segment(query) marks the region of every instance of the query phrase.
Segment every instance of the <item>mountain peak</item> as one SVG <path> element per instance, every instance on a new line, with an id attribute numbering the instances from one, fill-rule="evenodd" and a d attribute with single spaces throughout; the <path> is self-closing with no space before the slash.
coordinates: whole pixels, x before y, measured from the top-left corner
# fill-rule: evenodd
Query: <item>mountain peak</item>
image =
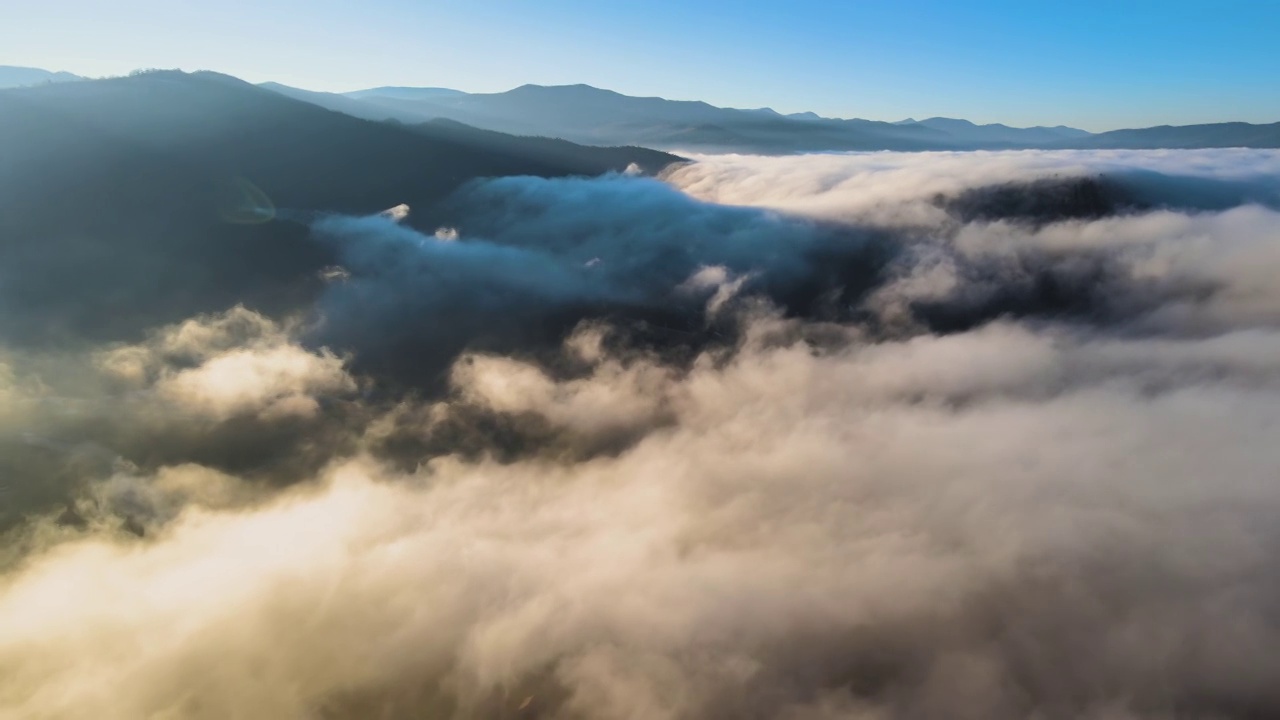
<path id="1" fill-rule="evenodd" d="M 937 116 L 918 121 L 921 124 L 930 124 L 941 125 L 945 124 L 949 125 L 969 127 L 977 127 L 977 125 L 969 120 Z"/>
<path id="2" fill-rule="evenodd" d="M 86 79 L 71 73 L 59 71 L 50 71 L 38 68 L 16 66 L 0 65 L 0 88 L 6 88 L 21 87 L 51 83 L 76 81 Z"/>
<path id="3" fill-rule="evenodd" d="M 542 85 L 529 83 L 519 86 L 508 91 L 504 94 L 540 94 L 553 93 L 563 95 L 570 95 L 582 97 L 591 96 L 614 96 L 623 97 L 620 93 L 610 90 L 599 88 L 586 84 L 550 85 Z"/>

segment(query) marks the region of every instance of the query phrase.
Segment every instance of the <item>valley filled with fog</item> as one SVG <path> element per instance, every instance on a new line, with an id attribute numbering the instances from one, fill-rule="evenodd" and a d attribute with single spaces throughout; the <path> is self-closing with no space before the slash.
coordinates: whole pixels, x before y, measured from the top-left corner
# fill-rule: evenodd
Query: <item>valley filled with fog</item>
<path id="1" fill-rule="evenodd" d="M 29 148 L 0 164 L 0 182 L 26 181 L 0 227 L 11 234 L 0 291 L 7 304 L 0 360 L 0 531 L 0 717 L 25 718 L 984 718 L 1262 718 L 1280 713 L 1280 569 L 1280 486 L 1280 151 L 1262 149 L 889 152 L 776 156 L 649 153 L 537 145 L 486 155 L 454 136 L 429 136 L 437 167 L 477 169 L 422 183 L 406 160 L 418 135 L 265 98 L 319 138 L 372 130 L 354 156 L 386 163 L 336 189 L 306 182 L 357 165 L 295 151 L 313 170 L 293 178 L 264 160 L 203 195 L 215 134 L 133 137 L 123 120 L 87 151 L 149 189 L 132 195 L 69 172 L 56 152 Z M 120 147 L 182 147 L 182 163 L 110 165 Z M 284 153 L 295 149 L 266 122 L 224 135 Z M 75 264 L 58 255 L 96 236 L 111 237 L 110 251 Z M 51 134 L 47 101 L 7 120 Z M 95 218 L 76 226 L 62 212 Z"/>

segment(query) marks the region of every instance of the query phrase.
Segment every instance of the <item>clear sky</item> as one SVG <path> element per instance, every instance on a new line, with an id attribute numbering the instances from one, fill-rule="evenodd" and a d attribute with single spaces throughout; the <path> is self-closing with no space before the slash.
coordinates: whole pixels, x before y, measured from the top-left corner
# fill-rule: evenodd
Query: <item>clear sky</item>
<path id="1" fill-rule="evenodd" d="M 631 94 L 705 100 L 714 104 L 889 120 L 940 115 L 1019 125 L 1062 123 L 1092 129 L 1236 120 L 1280 122 L 1280 0 L 1031 0 L 978 2 L 962 0 L 740 0 L 82 0 L 0 0 L 0 64 L 32 66 L 96 76 L 146 67 L 218 70 L 256 82 L 270 80 L 316 90 L 346 90 L 379 85 L 445 86 L 470 91 L 500 91 L 525 83 L 552 84 L 586 83 Z"/>

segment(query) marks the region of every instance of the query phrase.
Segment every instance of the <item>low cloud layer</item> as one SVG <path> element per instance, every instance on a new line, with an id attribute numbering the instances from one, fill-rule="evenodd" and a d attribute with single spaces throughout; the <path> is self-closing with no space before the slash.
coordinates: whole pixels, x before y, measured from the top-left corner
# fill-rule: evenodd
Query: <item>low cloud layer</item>
<path id="1" fill-rule="evenodd" d="M 0 559 L 0 717 L 29 718 L 912 718 L 1265 718 L 1280 712 L 1280 578 L 1271 559 L 1279 549 L 1280 301 L 1270 281 L 1280 269 L 1280 155 L 1260 150 L 1173 153 L 1003 153 L 700 158 L 662 178 L 502 179 L 469 185 L 441 206 L 363 218 L 315 215 L 309 237 L 335 259 L 317 303 L 280 315 L 242 306 L 153 329 L 144 339 L 92 340 L 72 350 L 9 346 L 0 367 L 5 552 Z"/>

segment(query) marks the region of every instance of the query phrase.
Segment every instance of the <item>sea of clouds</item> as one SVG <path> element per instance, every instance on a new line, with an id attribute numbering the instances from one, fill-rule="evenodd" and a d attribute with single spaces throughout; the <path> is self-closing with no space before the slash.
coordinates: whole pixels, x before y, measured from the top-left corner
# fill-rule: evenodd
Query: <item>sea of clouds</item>
<path id="1" fill-rule="evenodd" d="M 1011 152 L 698 157 L 655 178 L 499 179 L 470 184 L 433 212 L 446 224 L 436 233 L 415 229 L 403 210 L 372 217 L 310 216 L 310 235 L 340 257 L 317 304 L 273 317 L 243 305 L 152 329 L 145 339 L 50 348 L 10 343 L 0 359 L 0 718 L 526 718 L 750 718 L 1259 718 L 1280 715 L 1280 285 L 1280 152 L 1217 151 Z"/>

